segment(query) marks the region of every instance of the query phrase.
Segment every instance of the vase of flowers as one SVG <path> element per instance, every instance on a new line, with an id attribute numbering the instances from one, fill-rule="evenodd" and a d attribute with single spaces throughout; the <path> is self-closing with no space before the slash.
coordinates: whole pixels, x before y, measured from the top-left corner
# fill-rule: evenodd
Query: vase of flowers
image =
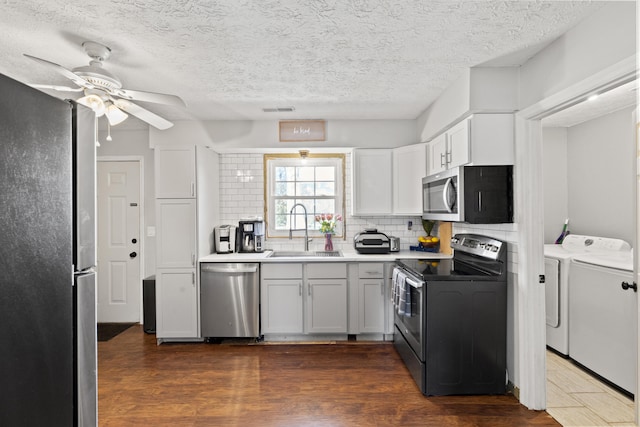
<path id="1" fill-rule="evenodd" d="M 315 221 L 320 224 L 320 232 L 325 235 L 325 251 L 333 251 L 332 234 L 334 234 L 338 222 L 343 220 L 341 214 L 320 214 L 315 216 Z"/>

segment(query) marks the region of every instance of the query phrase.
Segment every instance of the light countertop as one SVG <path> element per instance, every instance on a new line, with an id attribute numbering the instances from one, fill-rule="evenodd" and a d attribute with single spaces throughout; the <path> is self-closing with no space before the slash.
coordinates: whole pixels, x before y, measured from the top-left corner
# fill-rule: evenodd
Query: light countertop
<path id="1" fill-rule="evenodd" d="M 211 254 L 200 258 L 198 262 L 258 262 L 262 263 L 287 262 L 350 262 L 392 262 L 398 259 L 406 258 L 423 259 L 447 259 L 453 256 L 441 253 L 414 251 L 407 251 L 393 252 L 386 254 L 362 254 L 358 253 L 354 250 L 342 251 L 343 256 L 339 257 L 331 256 L 312 256 L 270 257 L 272 251 L 268 250 L 261 253 L 249 253 Z M 316 251 L 309 251 L 312 254 Z"/>

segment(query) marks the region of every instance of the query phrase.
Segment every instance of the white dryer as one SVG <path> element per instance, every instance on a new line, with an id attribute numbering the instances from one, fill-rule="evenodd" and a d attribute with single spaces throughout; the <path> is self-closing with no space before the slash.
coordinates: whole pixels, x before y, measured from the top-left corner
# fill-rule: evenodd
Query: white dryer
<path id="1" fill-rule="evenodd" d="M 630 393 L 635 394 L 636 382 L 636 359 L 638 337 L 637 324 L 637 290 L 633 272 L 633 250 L 594 254 L 583 254 L 574 257 L 571 263 L 571 271 L 569 283 L 569 319 L 570 357 L 582 365 L 614 384 Z"/>
<path id="2" fill-rule="evenodd" d="M 544 244 L 545 268 L 545 303 L 546 325 L 546 342 L 548 346 L 565 356 L 569 356 L 569 275 L 572 257 L 581 254 L 606 252 L 613 249 L 622 250 L 629 250 L 630 246 L 623 240 L 584 235 L 568 234 L 560 245 L 556 244 Z"/>

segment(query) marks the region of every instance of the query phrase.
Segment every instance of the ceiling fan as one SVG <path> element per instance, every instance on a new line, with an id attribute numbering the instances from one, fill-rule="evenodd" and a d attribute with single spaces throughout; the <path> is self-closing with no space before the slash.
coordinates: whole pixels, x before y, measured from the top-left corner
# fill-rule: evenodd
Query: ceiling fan
<path id="1" fill-rule="evenodd" d="M 75 68 L 71 70 L 44 59 L 25 54 L 25 56 L 39 63 L 49 67 L 74 82 L 79 87 L 73 87 L 39 84 L 30 85 L 36 88 L 70 92 L 83 92 L 84 96 L 75 101 L 93 109 L 98 117 L 105 115 L 112 127 L 125 120 L 130 114 L 162 131 L 173 126 L 171 122 L 132 102 L 139 101 L 185 107 L 185 103 L 180 97 L 173 95 L 135 90 L 123 89 L 121 81 L 114 75 L 103 68 L 103 62 L 109 58 L 112 49 L 97 42 L 87 41 L 82 44 L 84 50 L 91 59 L 89 65 Z"/>

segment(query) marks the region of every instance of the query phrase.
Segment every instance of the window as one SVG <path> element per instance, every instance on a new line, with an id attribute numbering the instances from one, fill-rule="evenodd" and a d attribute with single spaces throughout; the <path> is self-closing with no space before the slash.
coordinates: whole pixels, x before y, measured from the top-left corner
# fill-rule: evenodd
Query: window
<path id="1" fill-rule="evenodd" d="M 265 201 L 267 232 L 269 237 L 289 237 L 289 229 L 304 230 L 305 225 L 304 208 L 295 204 L 301 204 L 306 208 L 307 218 L 307 225 L 310 235 L 320 236 L 319 223 L 315 222 L 315 216 L 325 213 L 340 214 L 344 219 L 344 182 L 345 156 L 341 154 L 310 154 L 304 161 L 296 154 L 275 154 L 264 156 L 265 186 Z M 340 222 L 336 228 L 336 235 L 341 238 L 344 234 L 344 223 Z"/>

